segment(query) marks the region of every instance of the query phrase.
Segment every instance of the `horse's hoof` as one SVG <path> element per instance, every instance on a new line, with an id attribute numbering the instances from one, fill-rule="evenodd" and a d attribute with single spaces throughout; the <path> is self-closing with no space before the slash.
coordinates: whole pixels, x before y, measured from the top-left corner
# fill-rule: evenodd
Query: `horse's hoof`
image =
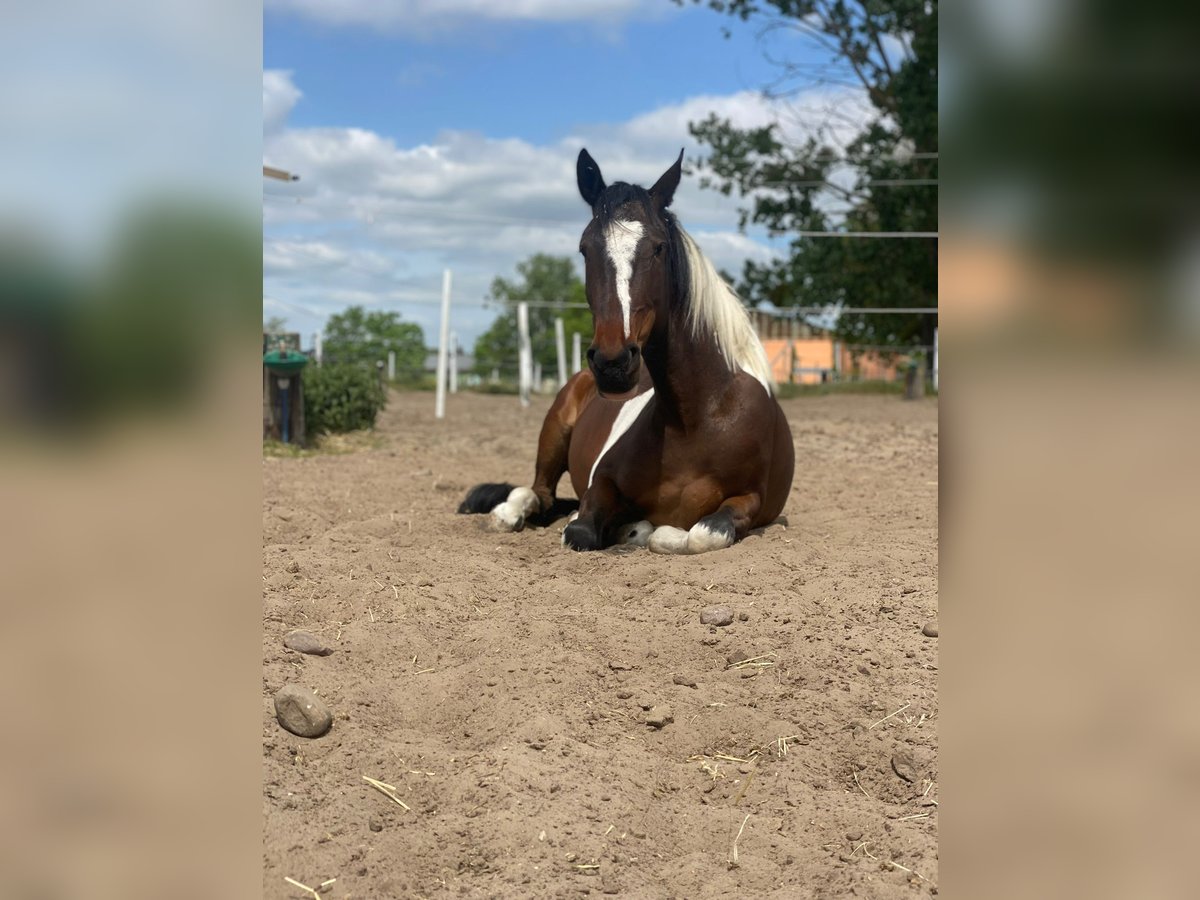
<path id="1" fill-rule="evenodd" d="M 528 516 L 539 509 L 539 501 L 535 493 L 528 487 L 518 487 L 511 490 L 506 500 L 493 508 L 490 515 L 490 525 L 493 530 L 503 532 L 513 532 L 522 530 Z"/>
<path id="2" fill-rule="evenodd" d="M 590 551 L 602 549 L 599 536 L 589 524 L 579 521 L 573 521 L 565 527 L 563 534 L 563 545 L 577 551 Z"/>
<path id="3" fill-rule="evenodd" d="M 520 508 L 514 503 L 506 501 L 494 507 L 490 514 L 489 521 L 489 526 L 492 530 L 500 532 L 514 532 L 522 530 L 524 526 L 525 518 Z"/>
<path id="4" fill-rule="evenodd" d="M 689 530 L 687 542 L 687 553 L 703 553 L 726 548 L 734 543 L 736 534 L 731 515 L 720 512 L 703 519 Z"/>
<path id="5" fill-rule="evenodd" d="M 648 539 L 648 547 L 652 552 L 666 554 L 688 554 L 688 542 L 689 532 L 672 526 L 659 526 Z"/>
<path id="6" fill-rule="evenodd" d="M 622 527 L 620 540 L 621 544 L 644 548 L 648 543 L 651 535 L 654 531 L 654 526 L 645 520 Z"/>

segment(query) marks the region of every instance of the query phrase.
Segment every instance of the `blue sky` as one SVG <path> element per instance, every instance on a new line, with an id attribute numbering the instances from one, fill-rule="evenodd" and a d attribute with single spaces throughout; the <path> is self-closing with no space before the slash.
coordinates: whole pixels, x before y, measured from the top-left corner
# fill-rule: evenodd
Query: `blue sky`
<path id="1" fill-rule="evenodd" d="M 429 344 L 435 341 L 442 268 L 453 270 L 453 327 L 468 347 L 497 314 L 483 303 L 493 277 L 513 275 L 517 263 L 538 251 L 573 255 L 587 212 L 574 185 L 574 157 L 585 144 L 609 179 L 651 184 L 684 146 L 690 160 L 703 153 L 686 126 L 713 111 L 746 126 L 776 123 L 798 141 L 823 125 L 834 144 L 850 135 L 845 124 L 863 109 L 860 93 L 839 85 L 808 84 L 789 101 L 768 101 L 759 92 L 775 75 L 752 26 L 701 8 L 632 0 L 267 0 L 264 24 L 264 161 L 300 173 L 297 184 L 264 183 L 264 316 L 281 315 L 309 341 L 327 316 L 353 303 L 394 310 L 423 327 Z M 673 206 L 681 221 L 719 266 L 737 273 L 747 258 L 766 260 L 779 250 L 761 234 L 737 232 L 737 201 L 699 188 L 696 177 L 686 177 Z M 795 58 L 817 59 L 811 46 L 774 42 L 773 49 Z"/>

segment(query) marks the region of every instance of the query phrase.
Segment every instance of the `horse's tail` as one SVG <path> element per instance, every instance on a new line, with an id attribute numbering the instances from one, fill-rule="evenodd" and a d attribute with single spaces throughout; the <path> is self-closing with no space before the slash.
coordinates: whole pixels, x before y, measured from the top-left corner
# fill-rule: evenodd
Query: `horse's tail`
<path id="1" fill-rule="evenodd" d="M 456 511 L 460 514 L 468 514 L 489 513 L 498 505 L 505 502 L 515 486 L 508 483 L 482 483 L 470 489 Z"/>

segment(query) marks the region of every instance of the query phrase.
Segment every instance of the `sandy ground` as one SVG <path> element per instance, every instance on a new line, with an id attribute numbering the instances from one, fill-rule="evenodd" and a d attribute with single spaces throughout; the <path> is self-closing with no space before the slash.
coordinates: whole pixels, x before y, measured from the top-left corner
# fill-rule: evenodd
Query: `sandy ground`
<path id="1" fill-rule="evenodd" d="M 321 898 L 468 897 L 905 897 L 937 894 L 937 640 L 921 633 L 937 616 L 937 400 L 906 402 L 895 396 L 828 396 L 784 401 L 795 439 L 797 470 L 786 519 L 724 551 L 696 557 L 661 557 L 644 550 L 579 554 L 562 549 L 558 527 L 498 535 L 454 511 L 466 488 L 480 481 L 530 482 L 536 437 L 549 397 L 522 412 L 513 397 L 454 396 L 444 422 L 433 419 L 433 396 L 394 394 L 371 445 L 340 455 L 264 459 L 263 809 L 265 898 L 311 898 L 284 878 L 319 888 Z M 297 738 L 276 724 L 271 697 L 290 681 L 315 689 L 335 713 L 333 728 L 320 739 Z M 285 650 L 282 636 L 292 628 L 310 629 L 336 650 L 325 658 Z M 713 604 L 730 606 L 739 617 L 723 628 L 700 624 L 700 611 Z M 366 775 L 393 785 L 406 810 L 361 780 Z M 646 722 L 666 712 L 674 719 L 660 728 Z"/>

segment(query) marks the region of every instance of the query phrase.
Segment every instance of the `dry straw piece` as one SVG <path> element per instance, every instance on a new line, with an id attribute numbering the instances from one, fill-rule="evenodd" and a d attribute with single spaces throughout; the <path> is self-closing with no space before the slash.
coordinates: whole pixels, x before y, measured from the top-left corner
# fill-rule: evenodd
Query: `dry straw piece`
<path id="1" fill-rule="evenodd" d="M 411 811 L 411 808 L 401 799 L 396 794 L 396 788 L 391 785 L 364 775 L 363 774 L 362 779 L 376 789 L 407 811 Z"/>

